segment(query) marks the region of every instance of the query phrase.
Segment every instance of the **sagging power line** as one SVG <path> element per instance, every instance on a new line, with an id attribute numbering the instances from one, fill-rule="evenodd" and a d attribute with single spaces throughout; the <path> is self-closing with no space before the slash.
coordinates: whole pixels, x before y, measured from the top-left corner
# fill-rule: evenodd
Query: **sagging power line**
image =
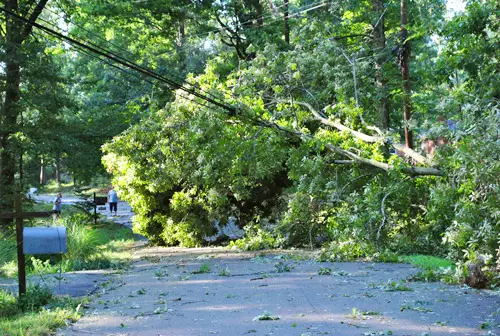
<path id="1" fill-rule="evenodd" d="M 0 7 L 0 10 L 6 14 L 20 21 L 31 24 L 33 26 L 55 37 L 68 43 L 73 46 L 77 46 L 90 51 L 93 53 L 126 67 L 136 71 L 144 75 L 148 76 L 168 85 L 172 89 L 178 89 L 183 91 L 221 108 L 232 114 L 237 114 L 237 109 L 236 108 L 223 102 L 219 101 L 197 91 L 197 90 L 188 88 L 183 85 L 183 83 L 179 83 L 167 77 L 162 76 L 151 70 L 137 64 L 94 44 L 94 46 L 88 45 L 93 43 L 86 41 L 88 44 L 79 41 L 68 36 L 62 34 L 52 29 L 23 17 L 9 10 L 4 7 Z"/>

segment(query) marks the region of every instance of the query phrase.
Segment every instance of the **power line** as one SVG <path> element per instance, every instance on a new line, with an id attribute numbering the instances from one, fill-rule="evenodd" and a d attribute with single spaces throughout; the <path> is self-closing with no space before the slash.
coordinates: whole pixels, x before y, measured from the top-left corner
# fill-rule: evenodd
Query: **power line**
<path id="1" fill-rule="evenodd" d="M 71 47 L 86 55 L 98 61 L 114 68 L 121 72 L 134 77 L 142 81 L 145 81 L 151 84 L 153 87 L 161 85 L 161 83 L 156 83 L 146 77 L 142 77 L 132 72 L 126 70 L 100 57 L 93 54 L 85 49 L 78 46 L 73 46 Z M 179 96 L 194 103 L 204 107 L 210 107 L 206 104 L 204 104 L 189 97 L 178 93 L 175 94 Z"/>
<path id="2" fill-rule="evenodd" d="M 61 10 L 67 17 L 64 17 L 52 10 L 48 8 L 46 8 L 49 12 L 53 13 L 59 17 L 57 18 L 63 19 L 71 23 L 75 26 L 86 32 L 91 35 L 96 37 L 100 40 L 115 47 L 117 49 L 125 52 L 135 58 L 138 56 L 135 54 L 107 40 L 102 36 L 87 29 L 67 18 L 69 16 L 61 8 Z M 203 90 L 199 85 L 187 82 L 177 74 L 169 71 L 164 71 L 166 72 L 184 83 L 189 85 L 208 95 L 216 99 L 220 99 L 212 94 Z M 111 53 L 111 51 L 107 50 L 100 46 L 94 43 L 89 43 L 94 46 L 101 49 L 106 52 Z M 53 26 L 55 26 L 54 24 L 43 19 L 39 19 Z M 130 62 L 133 62 L 129 60 L 122 56 L 119 57 Z M 117 53 L 112 53 L 115 55 Z"/>
<path id="3" fill-rule="evenodd" d="M 69 43 L 91 51 L 92 52 L 115 62 L 129 68 L 165 83 L 174 89 L 179 89 L 217 106 L 222 108 L 232 114 L 236 114 L 237 112 L 236 108 L 221 102 L 215 100 L 191 89 L 185 87 L 181 84 L 174 81 L 166 77 L 164 77 L 150 70 L 132 62 L 124 59 L 116 54 L 111 53 L 109 54 L 105 51 L 103 51 L 64 35 L 47 27 L 25 18 L 9 10 L 4 7 L 0 7 L 0 10 L 9 15 L 23 22 L 28 23 L 41 30 Z"/>

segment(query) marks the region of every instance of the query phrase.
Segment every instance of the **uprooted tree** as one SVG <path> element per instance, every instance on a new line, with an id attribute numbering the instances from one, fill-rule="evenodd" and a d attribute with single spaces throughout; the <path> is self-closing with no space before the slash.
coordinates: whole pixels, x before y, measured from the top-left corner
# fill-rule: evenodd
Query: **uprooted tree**
<path id="1" fill-rule="evenodd" d="M 498 256 L 498 215 L 496 210 L 498 179 L 498 116 L 497 91 L 479 97 L 480 82 L 490 83 L 496 70 L 490 61 L 470 67 L 472 54 L 458 60 L 453 50 L 475 43 L 487 54 L 498 37 L 486 4 L 471 4 L 468 12 L 446 23 L 439 17 L 441 3 L 430 4 L 415 20 L 411 3 L 406 14 L 407 35 L 402 36 L 393 2 L 388 2 L 384 11 L 374 3 L 373 11 L 368 13 L 357 7 L 327 6 L 292 22 L 290 44 L 281 44 L 281 21 L 276 20 L 268 26 L 239 27 L 248 57 L 243 60 L 231 51 L 221 52 L 208 61 L 203 74 L 187 78 L 202 91 L 223 100 L 236 109 L 230 112 L 211 106 L 200 106 L 203 102 L 179 92 L 174 101 L 105 145 L 104 162 L 124 196 L 137 212 L 135 219 L 136 229 L 158 244 L 194 246 L 203 243 L 205 237 L 215 233 L 215 222 L 223 223 L 232 217 L 253 237 L 246 240 L 246 247 L 297 245 L 313 246 L 327 243 L 330 258 L 353 258 L 387 250 L 403 253 L 413 252 L 447 254 L 458 260 L 473 259 L 482 253 L 493 268 Z M 419 143 L 441 139 L 442 145 L 433 157 L 404 143 L 404 128 L 417 132 L 420 127 Z M 400 68 L 409 39 L 412 43 L 415 79 L 401 78 Z M 474 39 L 452 39 L 458 21 L 461 29 L 482 29 L 489 33 L 475 35 Z M 432 31 L 451 35 L 440 52 L 428 39 Z M 371 38 L 380 22 L 384 23 L 384 35 L 393 42 L 380 53 L 380 30 L 376 42 Z M 412 120 L 402 120 L 403 111 L 410 98 L 414 111 Z M 391 106 L 390 123 L 393 128 L 388 130 L 387 104 Z M 337 22 L 327 21 L 331 16 L 343 18 Z M 409 79 L 415 93 L 409 98 Z M 388 102 L 378 105 L 381 93 Z M 452 62 L 457 68 L 448 69 L 445 62 Z M 369 56 L 375 53 L 375 67 Z"/>

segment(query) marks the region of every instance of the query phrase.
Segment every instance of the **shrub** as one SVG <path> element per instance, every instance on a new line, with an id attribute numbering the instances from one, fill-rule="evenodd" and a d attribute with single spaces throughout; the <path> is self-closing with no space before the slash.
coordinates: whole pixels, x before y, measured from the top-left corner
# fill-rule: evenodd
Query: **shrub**
<path id="1" fill-rule="evenodd" d="M 15 295 L 5 290 L 0 290 L 0 317 L 4 318 L 12 316 L 18 313 L 19 312 L 19 308 Z"/>

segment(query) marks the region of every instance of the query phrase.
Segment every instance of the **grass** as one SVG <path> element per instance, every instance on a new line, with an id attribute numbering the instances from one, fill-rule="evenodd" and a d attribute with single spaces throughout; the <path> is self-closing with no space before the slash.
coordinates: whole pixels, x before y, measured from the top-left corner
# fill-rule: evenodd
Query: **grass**
<path id="1" fill-rule="evenodd" d="M 423 270 L 412 276 L 407 280 L 414 281 L 434 282 L 439 281 L 447 283 L 456 283 L 459 281 L 459 277 L 455 271 L 455 265 L 450 260 L 433 256 L 421 255 L 410 255 L 401 257 L 401 261 L 406 262 L 423 269 Z"/>
<path id="2" fill-rule="evenodd" d="M 449 267 L 454 268 L 454 263 L 447 259 L 431 256 L 414 254 L 416 255 L 409 255 L 400 257 L 400 260 L 422 268 L 427 269 L 437 270 L 441 268 L 447 268 Z"/>
<path id="3" fill-rule="evenodd" d="M 95 226 L 91 218 L 75 210 L 71 210 L 72 214 L 65 215 L 59 220 L 53 223 L 51 219 L 36 223 L 36 225 L 62 225 L 67 227 L 67 234 L 68 252 L 62 256 L 26 256 L 28 274 L 56 273 L 61 270 L 62 272 L 95 269 L 120 269 L 128 267 L 131 257 L 129 249 L 134 243 L 133 234 L 130 230 L 112 222 L 99 223 Z M 0 276 L 7 277 L 13 277 L 17 275 L 17 269 L 15 237 L 4 233 L 0 233 Z"/>
<path id="4" fill-rule="evenodd" d="M 199 269 L 200 270 L 193 271 L 192 274 L 199 274 L 210 273 L 211 271 L 210 265 L 206 263 L 202 265 L 201 265 Z"/>
<path id="5" fill-rule="evenodd" d="M 79 191 L 74 186 L 73 182 L 62 183 L 58 186 L 54 179 L 45 184 L 44 186 L 40 187 L 38 192 L 39 194 L 56 195 L 59 191 L 64 195 L 70 196 L 74 196 L 80 193 L 90 196 L 95 192 L 98 194 L 103 194 L 102 190 L 104 187 L 109 185 L 109 183 L 104 184 L 101 186 L 90 186 L 80 187 Z"/>
<path id="6" fill-rule="evenodd" d="M 0 289 L 0 332 L 4 335 L 27 335 L 34 336 L 51 334 L 56 328 L 64 326 L 69 322 L 73 322 L 79 319 L 81 306 L 87 303 L 87 299 L 73 299 L 69 297 L 54 297 L 52 293 L 41 287 L 37 286 L 29 286 L 27 290 L 26 296 L 19 299 L 12 294 Z"/>

